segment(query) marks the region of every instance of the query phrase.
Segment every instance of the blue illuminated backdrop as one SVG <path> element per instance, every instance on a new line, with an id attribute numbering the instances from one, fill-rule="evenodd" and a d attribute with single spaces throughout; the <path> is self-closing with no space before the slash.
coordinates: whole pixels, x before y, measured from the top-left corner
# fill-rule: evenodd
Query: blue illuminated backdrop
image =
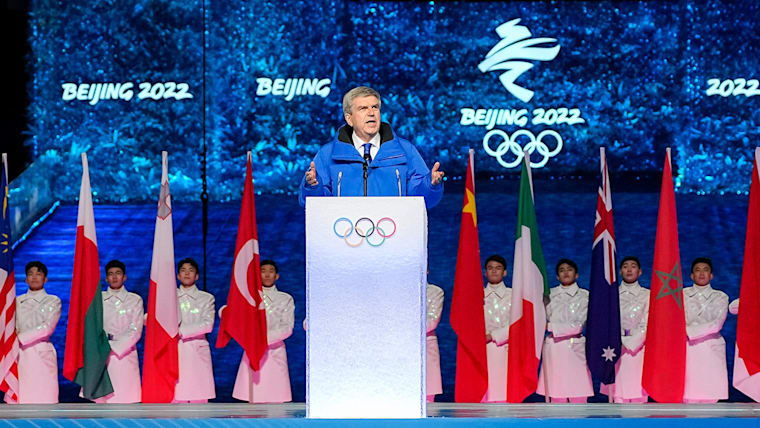
<path id="1" fill-rule="evenodd" d="M 484 136 L 493 152 L 506 137 L 517 153 L 545 130 L 553 130 L 564 143 L 554 156 L 541 155 L 558 145 L 552 132 L 544 133 L 532 161 L 547 160 L 543 170 L 547 175 L 595 174 L 600 144 L 607 146 L 614 173 L 658 171 L 665 146 L 672 146 L 680 191 L 712 193 L 746 191 L 753 147 L 758 143 L 760 5 L 754 2 L 707 1 L 587 2 L 479 2 L 235 1 L 228 2 L 124 0 L 103 3 L 38 0 L 32 6 L 30 41 L 34 52 L 30 138 L 39 163 L 54 182 L 55 193 L 64 199 L 74 199 L 79 180 L 78 153 L 86 149 L 91 160 L 93 190 L 100 201 L 135 201 L 152 199 L 160 150 L 169 150 L 173 191 L 178 199 L 196 199 L 200 191 L 200 153 L 204 135 L 208 145 L 210 199 L 217 202 L 238 198 L 240 169 L 245 150 L 254 150 L 256 189 L 274 193 L 294 191 L 311 157 L 343 121 L 339 103 L 345 90 L 366 83 L 381 91 L 385 117 L 399 134 L 414 142 L 428 161 L 440 160 L 452 177 L 463 173 L 465 147 L 475 147 L 481 173 L 488 175 L 514 174 L 483 149 Z M 485 64 L 486 55 L 504 39 L 503 60 Z M 502 80 L 534 92 L 529 101 L 514 94 Z M 557 53 L 541 60 L 530 48 L 547 50 L 559 46 Z M 516 154 L 502 149 L 502 163 L 514 163 Z"/>

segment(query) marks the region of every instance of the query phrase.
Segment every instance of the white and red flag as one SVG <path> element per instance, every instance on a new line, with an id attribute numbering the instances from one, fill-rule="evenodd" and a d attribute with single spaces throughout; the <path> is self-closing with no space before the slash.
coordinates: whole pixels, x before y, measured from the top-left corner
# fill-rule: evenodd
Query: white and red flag
<path id="1" fill-rule="evenodd" d="M 739 310 L 737 326 L 735 359 L 733 377 L 733 385 L 740 391 L 756 401 L 760 401 L 760 146 L 755 151 L 755 158 L 751 181 L 741 284 Z"/>
<path id="2" fill-rule="evenodd" d="M 179 323 L 177 289 L 174 255 L 172 209 L 168 178 L 168 166 L 167 151 L 162 153 L 162 174 L 160 192 L 154 237 L 146 331 L 143 372 L 142 399 L 144 403 L 168 403 L 173 401 L 175 388 L 179 377 L 178 356 L 178 335 Z"/>
<path id="3" fill-rule="evenodd" d="M 268 346 L 267 337 L 266 313 L 262 298 L 262 290 L 259 247 L 257 235 L 256 215 L 251 164 L 251 152 L 248 152 L 244 187 L 243 191 L 230 288 L 226 307 L 222 313 L 219 332 L 217 338 L 216 347 L 225 347 L 231 339 L 235 339 L 243 348 L 253 371 L 259 371 L 261 360 Z"/>
<path id="4" fill-rule="evenodd" d="M 0 371 L 0 388 L 5 394 L 4 400 L 8 403 L 17 403 L 19 387 L 17 362 L 19 353 L 19 346 L 16 334 L 15 324 L 16 294 L 11 235 L 10 226 L 8 196 L 9 192 L 7 155 L 3 152 L 2 157 L 3 169 L 0 173 L 2 177 L 0 181 L 0 208 L 1 212 L 0 223 L 0 330 Z"/>

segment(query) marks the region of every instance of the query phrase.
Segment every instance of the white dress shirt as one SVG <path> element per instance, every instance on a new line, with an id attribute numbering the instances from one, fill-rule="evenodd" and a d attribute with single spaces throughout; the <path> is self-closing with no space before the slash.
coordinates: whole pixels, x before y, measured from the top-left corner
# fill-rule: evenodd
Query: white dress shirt
<path id="1" fill-rule="evenodd" d="M 373 137 L 368 141 L 364 141 L 360 138 L 358 136 L 355 131 L 352 134 L 352 141 L 360 156 L 363 158 L 364 154 L 364 144 L 368 143 L 372 144 L 370 151 L 371 158 L 374 159 L 379 149 L 381 141 L 379 132 Z"/>

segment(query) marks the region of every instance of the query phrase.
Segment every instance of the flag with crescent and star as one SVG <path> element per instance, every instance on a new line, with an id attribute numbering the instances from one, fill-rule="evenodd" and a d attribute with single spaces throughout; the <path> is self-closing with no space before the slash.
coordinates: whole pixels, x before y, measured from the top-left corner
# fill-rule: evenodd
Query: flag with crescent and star
<path id="1" fill-rule="evenodd" d="M 760 146 L 755 151 L 755 159 L 753 167 L 750 190 L 740 294 L 740 300 L 736 336 L 736 347 L 733 377 L 733 385 L 740 391 L 756 401 L 760 401 Z"/>
<path id="2" fill-rule="evenodd" d="M 226 307 L 222 312 L 219 332 L 217 338 L 216 347 L 225 347 L 230 339 L 234 339 L 243 347 L 251 368 L 255 371 L 260 370 L 261 360 L 268 346 L 267 337 L 266 311 L 263 301 L 263 291 L 261 279 L 260 260 L 251 161 L 251 152 L 248 152 L 244 187 L 243 191 L 230 288 Z"/>
<path id="3" fill-rule="evenodd" d="M 143 403 L 169 403 L 173 401 L 175 388 L 179 375 L 178 347 L 179 333 L 179 314 L 174 256 L 172 207 L 168 177 L 168 156 L 165 150 L 162 154 L 162 174 L 154 236 L 146 330 L 143 370 L 142 399 Z"/>
<path id="4" fill-rule="evenodd" d="M 9 189 L 7 155 L 2 153 L 2 170 L 0 170 L 0 235 L 0 384 L 0 390 L 4 392 L 4 398 L 7 403 L 17 403 L 19 390 L 18 369 L 19 343 L 17 339 L 15 322 L 16 296 L 15 279 L 11 241 L 10 216 L 10 209 L 8 201 Z"/>
<path id="5" fill-rule="evenodd" d="M 615 365 L 621 354 L 621 327 L 618 282 L 616 276 L 616 248 L 613 218 L 611 192 L 605 150 L 602 146 L 600 150 L 601 162 L 601 184 L 598 190 L 591 261 L 588 316 L 586 331 L 586 354 L 588 366 L 593 376 L 603 384 L 609 385 L 615 383 Z"/>
<path id="6" fill-rule="evenodd" d="M 474 151 L 470 148 L 468 161 L 463 204 L 450 320 L 452 327 L 457 335 L 456 373 L 455 382 L 455 402 L 480 402 L 488 389 L 488 376 L 486 346 L 486 333 L 484 313 L 484 299 L 483 276 L 481 268 L 474 183 Z"/>
<path id="7" fill-rule="evenodd" d="M 687 340 L 683 299 L 683 280 L 680 259 L 676 206 L 673 181 L 670 149 L 668 147 L 664 166 L 657 224 L 650 298 L 650 306 L 643 367 L 642 386 L 656 402 L 680 403 L 683 399 L 685 376 L 686 344 Z"/>

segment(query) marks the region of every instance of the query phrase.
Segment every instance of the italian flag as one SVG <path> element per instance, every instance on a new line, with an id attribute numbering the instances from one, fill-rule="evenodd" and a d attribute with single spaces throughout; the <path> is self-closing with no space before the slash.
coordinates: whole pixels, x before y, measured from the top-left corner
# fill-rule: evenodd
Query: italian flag
<path id="1" fill-rule="evenodd" d="M 87 158 L 85 153 L 81 153 L 83 172 L 80 190 L 72 284 L 71 288 L 63 371 L 64 377 L 82 387 L 81 393 L 84 398 L 92 400 L 113 393 L 113 388 L 107 370 L 107 361 L 111 350 L 106 333 L 103 328 L 103 312 L 102 299 L 99 281 L 99 261 Z"/>
<path id="2" fill-rule="evenodd" d="M 535 211 L 529 155 L 526 151 L 522 167 L 518 205 L 518 215 L 514 255 L 509 336 L 507 402 L 520 403 L 537 389 L 538 371 L 546 323 L 546 316 L 543 297 L 549 295 L 549 288 L 545 262 L 539 236 Z"/>
<path id="3" fill-rule="evenodd" d="M 162 155 L 162 175 L 154 237 L 152 258 L 143 368 L 142 399 L 143 403 L 169 403 L 173 401 L 175 388 L 179 376 L 178 357 L 178 333 L 179 321 L 177 291 L 174 255 L 172 209 L 168 178 L 168 154 L 164 151 Z"/>

